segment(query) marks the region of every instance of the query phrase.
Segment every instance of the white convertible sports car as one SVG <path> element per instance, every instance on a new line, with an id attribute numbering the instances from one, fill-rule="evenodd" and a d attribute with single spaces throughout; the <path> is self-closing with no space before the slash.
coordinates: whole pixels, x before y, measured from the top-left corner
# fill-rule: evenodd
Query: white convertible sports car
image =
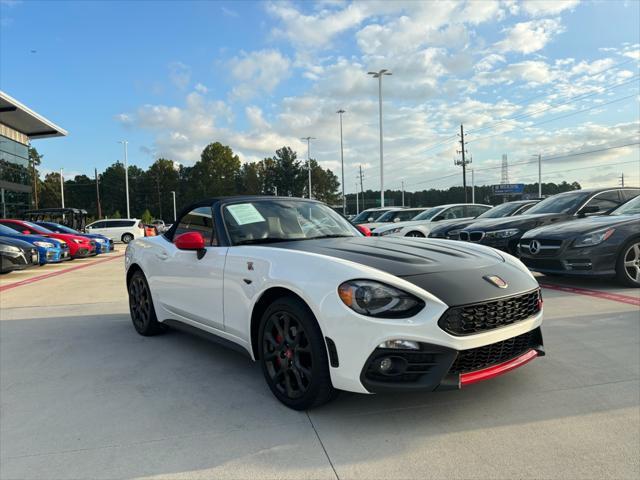
<path id="1" fill-rule="evenodd" d="M 338 390 L 366 393 L 459 388 L 512 370 L 544 353 L 541 333 L 542 303 L 539 286 L 527 269 L 514 257 L 484 246 L 444 240 L 364 237 L 349 222 L 322 203 L 304 199 L 273 197 L 239 197 L 204 200 L 186 209 L 164 235 L 135 239 L 126 249 L 126 276 L 133 326 L 142 335 L 160 334 L 168 325 L 198 330 L 241 350 L 260 363 L 268 386 L 279 400 L 293 409 L 306 409 L 330 401 Z"/>

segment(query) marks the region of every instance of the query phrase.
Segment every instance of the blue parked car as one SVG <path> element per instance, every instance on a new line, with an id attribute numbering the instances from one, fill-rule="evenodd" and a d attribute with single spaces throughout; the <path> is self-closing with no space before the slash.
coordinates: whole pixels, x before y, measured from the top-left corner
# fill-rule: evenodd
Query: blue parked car
<path id="1" fill-rule="evenodd" d="M 39 255 L 40 266 L 46 263 L 58 263 L 62 261 L 70 259 L 69 246 L 64 242 L 56 239 L 35 235 L 31 235 L 23 234 L 3 225 L 0 225 L 0 236 L 14 238 L 25 241 L 37 247 Z"/>
<path id="2" fill-rule="evenodd" d="M 52 222 L 39 221 L 34 223 L 57 233 L 71 234 L 83 236 L 91 239 L 96 242 L 96 254 L 107 253 L 113 250 L 114 247 L 113 240 L 103 235 L 97 234 L 89 234 L 81 232 L 67 226 Z"/>

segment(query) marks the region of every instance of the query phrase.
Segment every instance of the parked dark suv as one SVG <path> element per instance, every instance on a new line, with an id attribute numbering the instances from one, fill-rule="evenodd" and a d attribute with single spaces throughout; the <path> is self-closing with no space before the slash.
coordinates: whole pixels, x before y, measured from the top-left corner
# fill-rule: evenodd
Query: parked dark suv
<path id="1" fill-rule="evenodd" d="M 542 201 L 530 209 L 524 214 L 513 217 L 499 218 L 469 225 L 459 233 L 459 239 L 486 245 L 517 255 L 520 238 L 529 230 L 546 225 L 565 222 L 588 216 L 609 213 L 622 204 L 640 194 L 640 188 L 596 188 L 571 191 L 555 195 Z"/>

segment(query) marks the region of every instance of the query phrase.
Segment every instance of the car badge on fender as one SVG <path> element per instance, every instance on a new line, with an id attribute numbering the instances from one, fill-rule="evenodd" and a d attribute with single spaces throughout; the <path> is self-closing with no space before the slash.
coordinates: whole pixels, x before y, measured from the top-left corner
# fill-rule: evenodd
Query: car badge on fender
<path id="1" fill-rule="evenodd" d="M 496 287 L 504 289 L 508 287 L 508 283 L 498 276 L 496 275 L 486 275 L 488 276 L 483 276 L 484 279 Z"/>
<path id="2" fill-rule="evenodd" d="M 253 271 L 254 269 L 254 263 L 252 261 L 248 261 L 247 264 L 247 268 L 249 271 Z"/>

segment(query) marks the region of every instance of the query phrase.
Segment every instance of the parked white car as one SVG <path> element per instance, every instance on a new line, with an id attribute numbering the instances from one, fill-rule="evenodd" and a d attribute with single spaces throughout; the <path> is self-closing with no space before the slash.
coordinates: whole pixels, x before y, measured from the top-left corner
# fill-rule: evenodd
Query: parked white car
<path id="1" fill-rule="evenodd" d="M 425 207 L 423 208 L 403 208 L 391 210 L 385 213 L 378 218 L 377 218 L 375 222 L 362 224 L 362 226 L 373 230 L 381 226 L 389 224 L 407 221 L 411 220 L 418 215 L 428 209 Z"/>
<path id="2" fill-rule="evenodd" d="M 391 224 L 376 228 L 372 233 L 375 236 L 388 236 L 427 237 L 432 227 L 442 225 L 446 222 L 452 222 L 474 218 L 492 208 L 492 205 L 476 204 L 448 204 L 430 208 L 423 212 L 410 221 Z"/>
<path id="3" fill-rule="evenodd" d="M 134 240 L 126 247 L 125 262 L 130 312 L 134 329 L 144 337 L 162 333 L 167 325 L 212 336 L 218 341 L 234 347 L 260 363 L 267 384 L 277 398 L 292 409 L 304 410 L 332 400 L 338 389 L 361 393 L 430 391 L 460 388 L 505 373 L 544 354 L 541 331 L 542 303 L 538 283 L 524 265 L 510 255 L 470 243 L 428 239 L 365 237 L 339 214 L 320 202 L 292 197 L 253 197 L 210 199 L 191 205 L 166 234 Z"/>
<path id="4" fill-rule="evenodd" d="M 398 210 L 398 207 L 386 207 L 382 208 L 378 207 L 379 208 L 373 208 L 367 209 L 362 211 L 351 220 L 351 223 L 355 225 L 370 223 L 374 221 L 385 213 L 392 210 Z"/>
<path id="5" fill-rule="evenodd" d="M 124 243 L 128 243 L 133 240 L 145 236 L 145 231 L 142 221 L 138 219 L 113 219 L 109 220 L 100 220 L 90 224 L 85 227 L 85 232 L 93 234 L 101 234 L 115 241 L 121 241 Z"/>

